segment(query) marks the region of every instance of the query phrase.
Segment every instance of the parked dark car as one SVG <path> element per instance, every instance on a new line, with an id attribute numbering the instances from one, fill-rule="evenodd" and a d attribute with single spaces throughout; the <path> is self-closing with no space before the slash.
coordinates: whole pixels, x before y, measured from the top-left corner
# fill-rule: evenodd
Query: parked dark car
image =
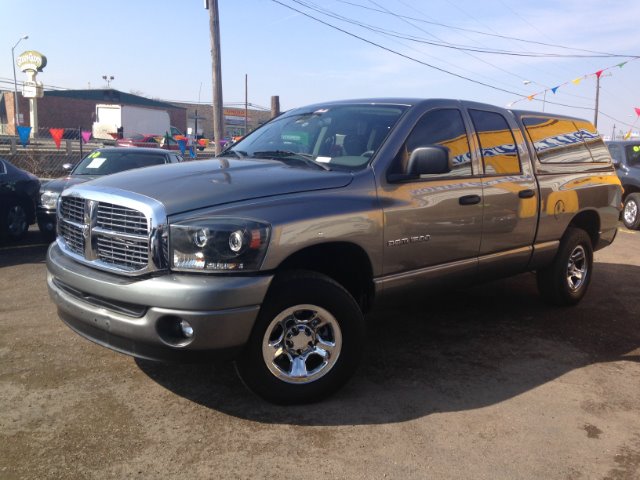
<path id="1" fill-rule="evenodd" d="M 624 189 L 623 200 L 624 206 L 621 218 L 626 227 L 630 229 L 640 229 L 640 140 L 633 141 L 611 141 L 607 143 L 618 176 Z"/>
<path id="2" fill-rule="evenodd" d="M 68 164 L 63 167 L 70 170 L 69 174 L 64 177 L 47 182 L 40 187 L 40 195 L 37 210 L 37 218 L 39 229 L 46 238 L 51 240 L 55 237 L 56 229 L 56 209 L 58 198 L 63 190 L 73 185 L 95 179 L 105 175 L 138 168 L 156 165 L 181 162 L 183 158 L 179 153 L 156 148 L 127 148 L 109 147 L 94 150 L 85 157 L 75 166 Z"/>
<path id="3" fill-rule="evenodd" d="M 0 158 L 0 239 L 6 239 L 12 241 L 19 240 L 24 237 L 30 225 L 36 222 L 36 206 L 40 184 L 38 178 L 31 174 L 14 166 L 7 159 Z"/>

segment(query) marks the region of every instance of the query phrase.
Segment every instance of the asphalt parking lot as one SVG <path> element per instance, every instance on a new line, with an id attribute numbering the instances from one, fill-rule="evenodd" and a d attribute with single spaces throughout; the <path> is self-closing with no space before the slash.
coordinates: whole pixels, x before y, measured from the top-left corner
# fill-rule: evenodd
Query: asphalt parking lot
<path id="1" fill-rule="evenodd" d="M 0 247 L 0 478 L 319 478 L 476 479 L 640 479 L 640 233 L 621 229 L 613 246 L 596 254 L 595 274 L 587 297 L 577 307 L 560 309 L 544 305 L 537 295 L 534 275 L 526 274 L 474 288 L 442 293 L 369 315 L 367 357 L 353 381 L 326 402 L 302 407 L 275 407 L 246 392 L 229 363 L 204 366 L 166 365 L 136 360 L 92 344 L 69 330 L 58 318 L 45 288 L 45 246 L 34 228 L 25 243 Z"/>

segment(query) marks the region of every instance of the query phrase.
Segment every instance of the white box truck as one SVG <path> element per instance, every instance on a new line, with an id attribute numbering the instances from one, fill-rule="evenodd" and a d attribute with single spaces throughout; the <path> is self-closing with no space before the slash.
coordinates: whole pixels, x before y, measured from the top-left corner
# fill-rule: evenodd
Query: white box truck
<path id="1" fill-rule="evenodd" d="M 120 130 L 123 138 L 130 137 L 137 133 L 144 134 L 163 135 L 170 130 L 170 120 L 169 113 L 165 110 L 126 105 L 110 104 L 96 104 L 95 121 L 93 124 L 92 132 L 94 138 L 103 139 L 116 139 Z"/>

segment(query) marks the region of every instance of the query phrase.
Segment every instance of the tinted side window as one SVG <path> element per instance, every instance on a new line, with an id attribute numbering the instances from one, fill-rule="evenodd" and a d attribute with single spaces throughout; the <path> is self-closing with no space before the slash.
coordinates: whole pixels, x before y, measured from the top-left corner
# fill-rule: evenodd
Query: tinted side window
<path id="1" fill-rule="evenodd" d="M 618 162 L 621 163 L 623 162 L 623 155 L 621 147 L 619 145 L 611 144 L 607 146 L 612 157 L 614 159 Z"/>
<path id="2" fill-rule="evenodd" d="M 575 124 L 569 120 L 545 117 L 524 117 L 522 120 L 531 141 L 536 151 L 538 159 L 541 163 L 577 163 L 592 162 L 592 157 Z"/>
<path id="3" fill-rule="evenodd" d="M 7 170 L 5 164 L 0 159 L 0 175 L 3 175 L 7 173 Z"/>
<path id="4" fill-rule="evenodd" d="M 575 121 L 574 123 L 590 151 L 594 162 L 601 163 L 610 163 L 610 157 L 609 152 L 600 135 L 597 131 L 594 125 L 586 121 Z"/>
<path id="5" fill-rule="evenodd" d="M 480 144 L 482 157 L 483 161 L 484 173 L 489 175 L 496 174 L 504 175 L 511 174 L 518 174 L 521 172 L 520 163 L 515 140 L 512 132 L 505 118 L 498 113 L 478 110 L 469 110 L 478 138 Z"/>
<path id="6" fill-rule="evenodd" d="M 431 146 L 438 146 L 445 147 L 449 153 L 449 162 L 450 172 L 438 176 L 472 176 L 471 156 L 466 129 L 460 111 L 456 109 L 442 109 L 428 112 L 421 118 L 412 131 L 406 141 L 396 160 L 394 173 L 405 173 L 409 157 L 416 148 Z"/>

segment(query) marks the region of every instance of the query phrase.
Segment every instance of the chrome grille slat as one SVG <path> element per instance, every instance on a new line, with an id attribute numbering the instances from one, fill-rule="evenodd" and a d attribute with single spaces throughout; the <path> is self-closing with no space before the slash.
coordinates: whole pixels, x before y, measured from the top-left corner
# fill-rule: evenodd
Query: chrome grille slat
<path id="1" fill-rule="evenodd" d="M 62 202 L 61 209 L 63 217 L 64 218 L 70 221 L 78 223 L 83 223 L 84 220 L 85 204 L 84 200 L 73 197 L 65 197 Z"/>
<path id="2" fill-rule="evenodd" d="M 85 244 L 82 229 L 76 225 L 66 222 L 60 223 L 60 234 L 65 240 L 70 250 L 77 254 L 82 255 L 84 251 L 84 246 Z"/>
<path id="3" fill-rule="evenodd" d="M 97 226 L 107 229 L 125 233 L 143 234 L 144 235 L 148 234 L 148 226 L 146 216 L 140 212 L 130 208 L 106 203 L 100 203 L 97 212 Z"/>

